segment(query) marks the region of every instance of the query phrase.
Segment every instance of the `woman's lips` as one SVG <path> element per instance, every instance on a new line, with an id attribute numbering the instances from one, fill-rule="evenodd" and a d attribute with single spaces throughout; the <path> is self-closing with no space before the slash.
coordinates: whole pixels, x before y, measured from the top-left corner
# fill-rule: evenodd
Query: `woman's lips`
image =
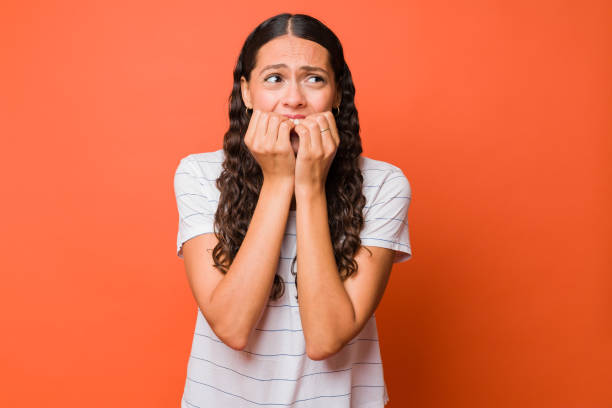
<path id="1" fill-rule="evenodd" d="M 294 114 L 290 115 L 289 114 L 285 114 L 284 116 L 290 119 L 294 122 L 295 125 L 297 125 L 300 123 L 300 119 L 304 119 L 306 116 L 298 114 Z"/>

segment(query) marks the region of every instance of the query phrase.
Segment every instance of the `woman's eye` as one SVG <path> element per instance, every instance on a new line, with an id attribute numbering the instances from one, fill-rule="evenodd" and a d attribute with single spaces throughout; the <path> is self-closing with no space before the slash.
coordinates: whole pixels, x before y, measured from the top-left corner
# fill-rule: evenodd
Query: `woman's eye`
<path id="1" fill-rule="evenodd" d="M 281 78 L 277 75 L 272 75 L 268 77 L 264 80 L 267 82 L 269 82 L 268 79 L 273 78 Z M 276 81 L 271 81 L 274 82 L 278 82 Z"/>
<path id="2" fill-rule="evenodd" d="M 278 81 L 268 81 L 272 78 L 276 78 L 280 79 L 280 76 L 275 74 L 268 76 L 265 80 L 266 82 L 275 83 L 280 82 L 280 80 Z M 314 81 L 314 83 L 319 82 L 325 82 L 324 78 L 323 78 L 319 76 L 312 76 L 307 79 L 309 80 L 313 79 L 317 79 L 320 81 Z"/>

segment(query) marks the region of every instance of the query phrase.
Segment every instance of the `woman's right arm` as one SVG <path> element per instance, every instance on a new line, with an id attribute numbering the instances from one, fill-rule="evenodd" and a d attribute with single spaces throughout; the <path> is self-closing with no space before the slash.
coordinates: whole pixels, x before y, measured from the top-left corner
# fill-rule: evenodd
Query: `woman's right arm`
<path id="1" fill-rule="evenodd" d="M 262 167 L 264 178 L 258 201 L 244 239 L 226 275 L 213 267 L 212 250 L 218 242 L 216 236 L 210 233 L 197 236 L 183 243 L 183 255 L 189 284 L 200 309 L 214 332 L 225 344 L 234 349 L 241 350 L 245 347 L 253 329 L 260 319 L 267 304 L 278 265 L 280 252 L 285 229 L 289 210 L 294 189 L 294 181 L 290 158 L 281 154 L 289 152 L 294 160 L 293 152 L 289 140 L 289 132 L 292 127 L 292 122 L 283 120 L 279 117 L 270 121 L 270 127 L 277 130 L 265 135 L 270 115 L 262 114 L 266 117 L 258 122 L 252 122 L 253 126 L 245 137 L 245 142 Z M 270 144 L 277 132 L 281 152 L 269 150 L 264 153 L 266 138 Z M 259 116 L 259 111 L 252 113 Z M 252 144 L 258 138 L 258 143 Z"/>

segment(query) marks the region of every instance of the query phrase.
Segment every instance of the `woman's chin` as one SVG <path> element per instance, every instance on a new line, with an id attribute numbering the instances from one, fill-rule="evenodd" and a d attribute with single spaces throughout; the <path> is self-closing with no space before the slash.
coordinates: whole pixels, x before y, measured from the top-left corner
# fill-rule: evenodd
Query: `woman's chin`
<path id="1" fill-rule="evenodd" d="M 292 132 L 290 135 L 290 142 L 295 154 L 296 156 L 298 151 L 299 145 L 299 136 L 292 131 Z"/>

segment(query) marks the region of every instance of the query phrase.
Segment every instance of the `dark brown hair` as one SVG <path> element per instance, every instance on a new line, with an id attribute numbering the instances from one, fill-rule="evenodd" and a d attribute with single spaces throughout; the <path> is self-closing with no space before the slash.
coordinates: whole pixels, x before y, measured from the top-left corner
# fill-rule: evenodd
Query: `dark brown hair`
<path id="1" fill-rule="evenodd" d="M 244 143 L 244 138 L 250 119 L 241 96 L 240 77 L 244 76 L 247 82 L 256 63 L 256 52 L 270 40 L 287 34 L 316 42 L 328 50 L 335 79 L 341 93 L 341 104 L 335 119 L 340 138 L 340 143 L 328 173 L 325 187 L 331 239 L 336 263 L 342 281 L 357 271 L 357 264 L 353 257 L 361 245 L 359 235 L 364 223 L 362 211 L 365 204 L 365 198 L 362 192 L 363 179 L 358 163 L 362 149 L 358 116 L 354 102 L 355 90 L 350 71 L 345 61 L 342 47 L 336 35 L 320 21 L 307 15 L 283 13 L 270 18 L 263 22 L 248 35 L 237 61 L 233 74 L 234 82 L 229 101 L 229 130 L 225 133 L 223 145 L 225 156 L 223 170 L 216 182 L 221 195 L 215 217 L 215 232 L 218 242 L 213 251 L 214 266 L 223 273 L 227 272 L 245 236 L 257 202 L 263 181 L 261 168 Z M 284 283 L 276 274 L 271 292 L 270 299 L 278 299 L 284 292 Z M 297 288 L 297 274 L 294 270 L 297 255 L 291 265 L 291 271 L 295 278 Z"/>

